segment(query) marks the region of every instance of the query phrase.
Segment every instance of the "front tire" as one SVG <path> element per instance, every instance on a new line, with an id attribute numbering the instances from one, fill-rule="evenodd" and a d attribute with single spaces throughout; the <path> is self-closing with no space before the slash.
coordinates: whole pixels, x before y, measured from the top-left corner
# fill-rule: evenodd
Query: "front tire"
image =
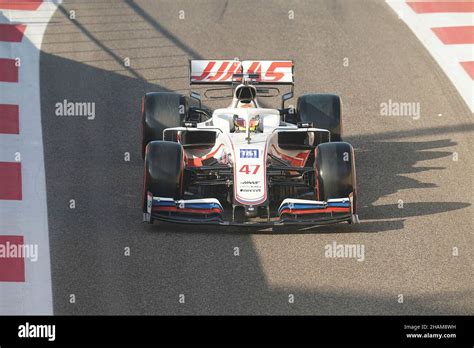
<path id="1" fill-rule="evenodd" d="M 354 150 L 350 144 L 345 142 L 332 142 L 320 144 L 316 147 L 315 154 L 316 187 L 317 199 L 321 201 L 326 201 L 330 199 L 347 198 L 352 196 L 353 206 L 353 214 L 356 214 L 356 203 L 357 199 L 356 184 L 356 176 Z"/>
<path id="2" fill-rule="evenodd" d="M 175 200 L 183 198 L 184 189 L 183 184 L 184 162 L 184 155 L 182 146 L 178 143 L 166 141 L 151 141 L 146 147 L 145 155 L 144 178 L 143 203 L 142 207 L 144 213 L 147 213 L 147 193 L 149 192 L 155 197 L 173 198 Z"/>

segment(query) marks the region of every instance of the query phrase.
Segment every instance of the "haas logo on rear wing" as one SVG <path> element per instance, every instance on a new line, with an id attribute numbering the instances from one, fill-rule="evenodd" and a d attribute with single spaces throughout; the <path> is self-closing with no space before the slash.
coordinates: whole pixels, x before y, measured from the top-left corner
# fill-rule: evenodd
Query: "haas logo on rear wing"
<path id="1" fill-rule="evenodd" d="M 190 60 L 190 84 L 230 84 L 235 81 L 234 74 L 255 74 L 259 76 L 256 80 L 258 83 L 271 84 L 293 84 L 293 61 L 289 60 L 246 60 L 242 61 L 234 60 Z"/>

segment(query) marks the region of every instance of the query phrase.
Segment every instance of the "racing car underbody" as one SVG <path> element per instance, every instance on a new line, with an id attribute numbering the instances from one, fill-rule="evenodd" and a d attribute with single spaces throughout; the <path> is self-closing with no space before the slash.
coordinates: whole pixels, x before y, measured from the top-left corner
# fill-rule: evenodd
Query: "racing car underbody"
<path id="1" fill-rule="evenodd" d="M 272 61 L 264 60 L 190 60 L 190 83 L 224 85 L 207 91 L 231 90 L 232 96 L 230 105 L 212 111 L 202 107 L 200 94 L 192 92 L 190 98 L 177 93 L 163 92 L 148 92 L 142 100 L 142 123 L 143 131 L 142 148 L 144 160 L 143 221 L 151 224 L 155 220 L 184 223 L 231 225 L 245 225 L 322 224 L 342 222 L 357 223 L 355 158 L 352 146 L 341 139 L 342 105 L 339 97 L 331 94 L 308 94 L 298 98 L 297 107 L 285 108 L 285 101 L 293 97 L 293 62 L 285 60 Z M 274 85 L 291 86 L 291 92 L 283 94 L 281 109 L 262 108 L 258 99 L 279 90 Z"/>

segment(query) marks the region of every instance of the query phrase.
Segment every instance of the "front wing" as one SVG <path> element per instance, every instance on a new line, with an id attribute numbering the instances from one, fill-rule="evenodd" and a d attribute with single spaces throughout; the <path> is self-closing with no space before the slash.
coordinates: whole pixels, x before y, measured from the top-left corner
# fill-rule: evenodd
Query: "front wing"
<path id="1" fill-rule="evenodd" d="M 182 200 L 175 200 L 171 198 L 159 197 L 153 197 L 151 193 L 147 193 L 147 211 L 144 215 L 144 222 L 150 223 L 154 220 L 160 220 L 170 222 L 189 224 L 209 224 L 227 226 L 267 226 L 300 224 L 313 225 L 337 223 L 347 221 L 354 223 L 358 223 L 358 217 L 353 212 L 353 207 L 351 198 L 331 199 L 327 201 L 320 201 L 293 199 L 286 199 L 282 202 L 277 210 L 272 212 L 268 209 L 267 217 L 250 219 L 243 221 L 238 221 L 234 219 L 233 209 L 229 208 L 227 212 L 216 198 Z"/>

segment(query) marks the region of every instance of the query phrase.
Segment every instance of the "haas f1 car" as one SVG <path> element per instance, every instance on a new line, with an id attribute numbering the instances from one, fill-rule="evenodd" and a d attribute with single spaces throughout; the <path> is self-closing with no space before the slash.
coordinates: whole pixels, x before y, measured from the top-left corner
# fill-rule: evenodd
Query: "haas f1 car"
<path id="1" fill-rule="evenodd" d="M 324 224 L 341 222 L 358 223 L 354 149 L 350 144 L 342 141 L 342 104 L 339 96 L 330 94 L 306 94 L 298 98 L 296 107 L 285 108 L 285 101 L 293 97 L 294 81 L 294 64 L 288 60 L 190 60 L 190 84 L 217 85 L 206 89 L 204 95 L 208 98 L 232 98 L 228 107 L 212 110 L 202 107 L 200 94 L 192 91 L 189 97 L 178 93 L 166 92 L 149 92 L 142 98 L 142 152 L 144 161 L 143 219 L 147 224 L 156 220 L 184 223 L 230 225 Z M 291 91 L 282 94 L 281 108 L 270 108 L 261 105 L 261 98 L 281 95 L 277 86 L 285 87 Z"/>

